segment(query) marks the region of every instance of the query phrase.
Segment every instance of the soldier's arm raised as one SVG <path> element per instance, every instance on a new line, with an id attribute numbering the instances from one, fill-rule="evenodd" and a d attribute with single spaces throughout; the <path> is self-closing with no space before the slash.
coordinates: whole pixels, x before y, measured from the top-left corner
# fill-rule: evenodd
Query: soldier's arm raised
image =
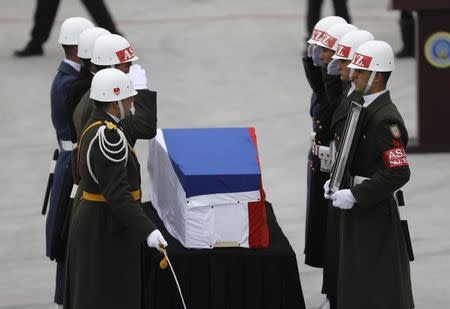
<path id="1" fill-rule="evenodd" d="M 130 115 L 123 119 L 120 123 L 126 132 L 130 142 L 133 146 L 137 139 L 151 139 L 156 135 L 157 117 L 157 96 L 156 92 L 148 90 L 147 83 L 147 78 L 145 70 L 140 67 L 140 65 L 134 64 L 130 67 L 129 77 L 132 82 L 134 89 L 138 91 L 138 94 L 134 97 L 135 115 Z"/>

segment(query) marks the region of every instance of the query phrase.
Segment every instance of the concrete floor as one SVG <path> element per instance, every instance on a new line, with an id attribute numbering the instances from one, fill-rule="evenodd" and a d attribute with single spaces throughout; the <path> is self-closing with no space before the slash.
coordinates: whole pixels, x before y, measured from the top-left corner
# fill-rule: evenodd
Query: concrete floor
<path id="1" fill-rule="evenodd" d="M 299 61 L 305 30 L 305 0 L 245 0 L 204 0 L 128 1 L 110 0 L 109 4 L 121 30 L 133 44 L 143 66 L 147 71 L 151 88 L 158 91 L 159 127 L 246 126 L 255 126 L 258 137 L 264 184 L 269 200 L 273 203 L 278 220 L 297 254 L 304 293 L 308 308 L 313 308 L 324 299 L 320 293 L 321 271 L 305 266 L 303 260 L 305 206 L 305 166 L 311 125 L 308 113 L 310 92 Z M 13 49 L 22 47 L 28 38 L 34 6 L 30 0 L 0 1 L 0 85 L 2 100 L 0 107 L 0 159 L 2 163 L 0 181 L 0 309 L 52 308 L 55 265 L 44 257 L 44 240 L 45 218 L 39 214 L 47 177 L 49 160 L 55 145 L 55 136 L 50 119 L 49 96 L 50 85 L 63 52 L 56 43 L 60 23 L 67 17 L 87 14 L 79 1 L 62 1 L 55 27 L 45 49 L 45 57 L 20 60 L 11 57 Z M 417 260 L 411 265 L 416 307 L 447 309 L 450 305 L 450 219 L 447 201 L 450 154 L 409 155 L 413 175 L 404 190 L 409 212 L 410 226 Z M 356 26 L 373 32 L 376 38 L 390 42 L 395 49 L 400 48 L 398 21 L 398 12 L 387 11 L 388 1 L 350 0 L 351 11 Z M 417 135 L 415 61 L 401 60 L 390 81 L 392 96 L 404 117 L 411 136 Z M 146 142 L 140 142 L 137 147 L 142 163 L 146 162 Z M 332 13 L 328 1 L 323 14 Z M 142 188 L 146 193 L 147 181 Z"/>

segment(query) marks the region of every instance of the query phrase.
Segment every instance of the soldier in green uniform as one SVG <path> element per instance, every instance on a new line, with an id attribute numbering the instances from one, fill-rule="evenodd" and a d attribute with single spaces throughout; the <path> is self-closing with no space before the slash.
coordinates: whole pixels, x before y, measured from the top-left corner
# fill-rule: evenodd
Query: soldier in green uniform
<path id="1" fill-rule="evenodd" d="M 90 96 L 95 102 L 95 108 L 79 139 L 76 170 L 83 191 L 80 203 L 72 221 L 67 251 L 65 296 L 64 309 L 84 309 L 113 308 L 142 309 L 142 244 L 146 242 L 149 247 L 159 248 L 167 246 L 166 241 L 143 211 L 140 204 L 141 193 L 140 188 L 141 183 L 139 162 L 129 142 L 144 137 L 139 131 L 140 120 L 125 116 L 132 110 L 133 98 L 137 92 L 133 89 L 132 84 L 126 74 L 116 69 L 108 68 L 97 73 L 93 78 Z"/>
<path id="2" fill-rule="evenodd" d="M 361 132 L 355 140 L 356 150 L 350 165 L 350 174 L 355 180 L 352 188 L 344 188 L 331 195 L 325 195 L 332 200 L 333 206 L 342 210 L 339 226 L 340 240 L 338 262 L 337 309 L 409 309 L 414 307 L 411 285 L 409 261 L 405 234 L 402 228 L 394 192 L 403 186 L 410 178 L 410 171 L 405 151 L 408 141 L 408 135 L 402 117 L 390 98 L 386 85 L 391 73 L 394 69 L 394 55 L 391 47 L 386 42 L 372 40 L 362 44 L 357 50 L 348 68 L 355 70 L 353 75 L 355 86 L 355 90 L 363 94 L 362 102 L 365 109 L 361 127 Z"/>
<path id="3" fill-rule="evenodd" d="M 356 50 L 362 43 L 374 39 L 373 35 L 367 31 L 363 30 L 354 30 L 349 32 L 337 41 L 335 54 L 329 59 L 324 59 L 328 64 L 325 70 L 322 71 L 325 84 L 325 92 L 331 105 L 336 107 L 332 115 L 329 128 L 333 140 L 330 144 L 330 149 L 336 149 L 339 145 L 339 140 L 342 133 L 350 104 L 352 100 L 359 101 L 362 95 L 355 91 L 354 83 L 351 80 L 350 69 L 346 68 L 351 61 Z M 336 307 L 337 286 L 337 276 L 339 245 L 339 223 L 342 210 L 338 208 L 334 207 L 329 203 L 328 209 L 327 225 L 324 250 L 324 265 L 322 293 L 327 294 L 331 301 L 330 308 L 332 309 Z M 334 157 L 335 152 L 331 150 L 330 157 Z"/>
<path id="4" fill-rule="evenodd" d="M 135 145 L 137 139 L 151 139 L 156 135 L 157 119 L 157 92 L 147 89 L 147 80 L 145 71 L 138 65 L 132 65 L 132 62 L 139 59 L 135 54 L 129 42 L 121 36 L 114 34 L 107 34 L 98 37 L 93 43 L 92 50 L 90 57 L 91 67 L 95 72 L 99 72 L 103 69 L 107 67 L 113 66 L 125 73 L 127 73 L 137 93 L 134 97 L 134 104 L 136 113 L 131 121 L 129 115 L 125 115 L 125 119 L 119 121 L 122 126 L 127 127 L 127 131 L 133 131 L 127 137 L 131 146 Z M 74 109 L 72 118 L 77 138 L 79 139 L 83 128 L 84 128 L 94 109 L 94 101 L 90 96 L 90 90 L 87 90 Z M 82 189 L 80 186 L 74 199 L 72 209 L 72 215 L 76 212 Z"/>
<path id="5" fill-rule="evenodd" d="M 95 40 L 92 52 L 91 62 L 93 65 L 94 73 L 108 67 L 113 67 L 120 70 L 125 73 L 128 73 L 134 88 L 138 93 L 135 98 L 136 104 L 145 104 L 152 105 L 155 113 L 152 117 L 156 120 L 156 92 L 150 91 L 147 87 L 147 79 L 145 71 L 138 65 L 132 65 L 132 62 L 137 61 L 139 58 L 135 53 L 131 45 L 128 40 L 121 36 L 116 34 L 108 34 L 100 37 Z M 79 137 L 82 129 L 91 115 L 94 106 L 93 101 L 90 97 L 90 91 L 87 90 L 75 107 L 72 116 L 77 135 Z"/>

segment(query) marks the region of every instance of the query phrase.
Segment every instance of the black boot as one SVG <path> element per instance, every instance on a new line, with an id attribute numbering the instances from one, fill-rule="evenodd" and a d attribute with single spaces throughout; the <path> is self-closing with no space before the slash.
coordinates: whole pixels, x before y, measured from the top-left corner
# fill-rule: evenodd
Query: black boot
<path id="1" fill-rule="evenodd" d="M 44 53 L 41 44 L 31 41 L 21 50 L 15 50 L 14 52 L 14 56 L 19 57 L 20 57 L 41 56 Z"/>
<path id="2" fill-rule="evenodd" d="M 400 22 L 401 34 L 403 43 L 403 47 L 400 51 L 396 53 L 396 57 L 401 58 L 411 57 L 415 57 L 415 24 L 413 18 L 411 14 L 411 18 L 406 19 L 406 21 L 403 17 Z"/>

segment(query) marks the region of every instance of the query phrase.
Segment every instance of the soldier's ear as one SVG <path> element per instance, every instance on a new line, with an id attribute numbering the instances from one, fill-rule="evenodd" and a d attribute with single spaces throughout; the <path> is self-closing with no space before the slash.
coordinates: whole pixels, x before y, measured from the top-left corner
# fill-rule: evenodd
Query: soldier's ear
<path id="1" fill-rule="evenodd" d="M 382 73 L 380 72 L 376 72 L 375 79 L 374 77 L 373 84 L 381 85 L 384 85 L 384 77 Z"/>

